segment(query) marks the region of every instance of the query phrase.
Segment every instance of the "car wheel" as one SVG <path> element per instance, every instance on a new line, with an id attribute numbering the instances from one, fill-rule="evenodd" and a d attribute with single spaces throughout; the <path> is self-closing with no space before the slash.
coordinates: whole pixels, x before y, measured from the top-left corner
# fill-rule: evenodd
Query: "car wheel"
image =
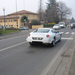
<path id="1" fill-rule="evenodd" d="M 61 36 L 60 34 L 59 43 L 61 40 Z"/>
<path id="2" fill-rule="evenodd" d="M 51 44 L 52 47 L 54 47 L 56 43 L 55 42 L 55 38 Z"/>
<path id="3" fill-rule="evenodd" d="M 35 44 L 32 43 L 28 43 L 32 46 Z"/>

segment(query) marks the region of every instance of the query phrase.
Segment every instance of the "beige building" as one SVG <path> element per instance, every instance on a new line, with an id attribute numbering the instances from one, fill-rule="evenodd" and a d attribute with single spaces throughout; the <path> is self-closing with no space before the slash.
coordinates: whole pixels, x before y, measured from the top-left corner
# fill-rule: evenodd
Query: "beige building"
<path id="1" fill-rule="evenodd" d="M 0 24 L 1 26 L 12 27 L 17 28 L 17 26 L 19 28 L 21 26 L 28 26 L 28 24 L 30 24 L 33 19 L 39 20 L 38 15 L 37 13 L 32 12 L 24 10 L 23 10 L 13 13 L 3 16 L 0 16 Z M 28 20 L 28 22 L 26 21 L 27 22 L 22 22 L 21 20 L 23 16 L 26 16 Z M 4 21 L 5 18 L 5 23 Z M 17 25 L 18 23 L 18 26 Z"/>

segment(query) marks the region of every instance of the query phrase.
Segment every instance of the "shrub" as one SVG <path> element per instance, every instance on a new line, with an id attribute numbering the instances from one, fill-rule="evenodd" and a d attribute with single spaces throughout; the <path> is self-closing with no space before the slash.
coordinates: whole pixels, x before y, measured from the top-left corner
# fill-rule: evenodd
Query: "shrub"
<path id="1" fill-rule="evenodd" d="M 6 30 L 17 30 L 17 28 L 16 28 L 10 27 L 12 28 L 6 28 Z"/>
<path id="2" fill-rule="evenodd" d="M 32 25 L 40 25 L 39 21 L 33 19 L 31 22 Z"/>
<path id="3" fill-rule="evenodd" d="M 53 27 L 55 24 L 55 22 L 52 23 L 44 24 L 44 27 Z"/>

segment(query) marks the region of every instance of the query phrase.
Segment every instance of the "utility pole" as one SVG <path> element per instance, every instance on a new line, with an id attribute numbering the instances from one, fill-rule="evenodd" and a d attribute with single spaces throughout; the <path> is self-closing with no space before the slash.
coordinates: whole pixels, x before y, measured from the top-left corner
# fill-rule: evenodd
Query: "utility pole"
<path id="1" fill-rule="evenodd" d="M 4 16 L 4 27 L 6 33 L 6 29 L 5 20 L 5 8 L 3 8 Z"/>
<path id="2" fill-rule="evenodd" d="M 40 0 L 40 25 L 41 23 L 41 16 L 42 12 L 41 14 L 42 10 L 42 0 Z"/>
<path id="3" fill-rule="evenodd" d="M 16 19 L 17 17 L 17 0 L 16 1 Z M 18 30 L 18 20 L 17 18 L 17 24 L 16 22 L 17 26 L 16 24 Z"/>

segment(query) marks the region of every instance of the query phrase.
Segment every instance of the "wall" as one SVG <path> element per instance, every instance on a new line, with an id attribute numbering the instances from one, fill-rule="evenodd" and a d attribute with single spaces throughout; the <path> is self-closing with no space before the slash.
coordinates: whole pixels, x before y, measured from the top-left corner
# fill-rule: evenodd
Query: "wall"
<path id="1" fill-rule="evenodd" d="M 14 28 L 17 28 L 16 24 L 17 26 L 17 22 L 14 22 L 14 21 L 16 18 L 12 19 L 5 19 L 7 21 L 4 23 L 4 18 L 3 20 L 0 20 L 3 22 L 0 22 L 0 26 L 1 24 L 2 26 L 6 25 L 6 27 L 9 27 L 9 25 L 13 25 Z M 19 18 L 18 20 L 18 26 L 19 24 Z M 11 20 L 12 20 L 12 21 L 11 22 Z"/>
<path id="2" fill-rule="evenodd" d="M 32 25 L 32 29 L 43 28 L 43 25 Z"/>
<path id="3" fill-rule="evenodd" d="M 17 15 L 19 16 L 18 21 L 18 28 L 22 25 L 24 25 L 24 23 L 21 23 L 21 17 L 24 15 L 26 15 L 28 17 L 29 21 L 30 24 L 32 19 L 37 19 L 38 21 L 38 16 L 36 14 L 23 14 L 21 15 Z M 13 25 L 14 28 L 17 28 L 17 22 L 13 21 L 17 18 L 12 18 L 10 19 L 5 19 L 7 22 L 5 22 L 5 26 L 6 24 L 8 28 L 10 26 L 8 25 Z M 1 21 L 3 22 L 0 22 L 0 25 L 4 26 L 4 19 L 1 19 L 0 20 Z M 35 26 L 32 28 L 37 28 Z M 13 14 L 12 16 L 14 16 Z M 11 21 L 12 19 L 12 23 Z M 10 14 L 10 16 L 11 16 L 11 15 Z M 15 16 L 16 16 L 16 15 L 15 14 Z"/>

